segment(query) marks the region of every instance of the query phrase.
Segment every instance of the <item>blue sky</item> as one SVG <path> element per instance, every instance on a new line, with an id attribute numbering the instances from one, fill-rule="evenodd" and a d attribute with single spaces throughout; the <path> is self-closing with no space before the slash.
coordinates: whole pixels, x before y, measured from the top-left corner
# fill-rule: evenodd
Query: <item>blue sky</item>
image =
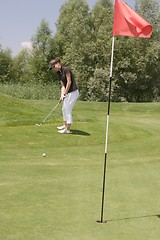
<path id="1" fill-rule="evenodd" d="M 0 43 L 4 50 L 7 46 L 12 50 L 13 55 L 16 55 L 22 48 L 26 43 L 30 42 L 32 37 L 36 32 L 37 29 L 40 24 L 41 20 L 44 19 L 49 22 L 49 26 L 53 33 L 56 31 L 55 24 L 57 20 L 59 15 L 59 11 L 61 7 L 67 0 L 9 0 L 1 0 L 0 5 Z M 88 3 L 91 9 L 92 9 L 94 5 L 98 0 L 88 0 Z M 124 0 L 127 4 L 133 7 L 135 0 Z"/>

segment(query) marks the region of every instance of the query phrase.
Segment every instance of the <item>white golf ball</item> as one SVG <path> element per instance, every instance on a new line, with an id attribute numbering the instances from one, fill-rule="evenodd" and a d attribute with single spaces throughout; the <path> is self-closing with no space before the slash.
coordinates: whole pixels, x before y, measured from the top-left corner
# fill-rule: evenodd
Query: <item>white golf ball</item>
<path id="1" fill-rule="evenodd" d="M 48 155 L 45 153 L 43 153 L 43 157 L 46 157 Z"/>

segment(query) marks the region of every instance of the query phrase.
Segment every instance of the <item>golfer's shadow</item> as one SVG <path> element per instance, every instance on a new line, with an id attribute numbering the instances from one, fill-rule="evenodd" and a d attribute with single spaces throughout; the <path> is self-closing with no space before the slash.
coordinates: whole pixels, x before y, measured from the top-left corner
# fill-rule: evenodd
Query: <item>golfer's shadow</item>
<path id="1" fill-rule="evenodd" d="M 72 132 L 69 134 L 77 135 L 86 136 L 90 136 L 90 134 L 84 131 L 74 129 L 70 131 Z"/>

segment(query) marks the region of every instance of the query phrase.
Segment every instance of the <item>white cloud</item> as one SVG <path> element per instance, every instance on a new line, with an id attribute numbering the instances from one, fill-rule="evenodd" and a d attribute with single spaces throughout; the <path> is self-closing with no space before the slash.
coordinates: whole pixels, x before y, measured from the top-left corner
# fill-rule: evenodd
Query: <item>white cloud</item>
<path id="1" fill-rule="evenodd" d="M 32 46 L 31 42 L 22 42 L 21 44 L 21 48 L 24 49 L 32 50 Z"/>

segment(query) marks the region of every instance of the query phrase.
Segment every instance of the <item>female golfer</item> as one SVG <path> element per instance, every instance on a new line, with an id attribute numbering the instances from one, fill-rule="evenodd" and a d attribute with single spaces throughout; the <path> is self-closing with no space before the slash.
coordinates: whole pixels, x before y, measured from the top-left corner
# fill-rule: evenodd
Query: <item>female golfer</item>
<path id="1" fill-rule="evenodd" d="M 59 79 L 61 83 L 61 95 L 60 100 L 64 102 L 63 103 L 62 109 L 64 125 L 59 127 L 57 127 L 59 133 L 63 133 L 67 134 L 70 133 L 70 128 L 73 121 L 72 120 L 72 110 L 75 103 L 79 95 L 79 91 L 77 86 L 72 72 L 70 68 L 62 66 L 60 58 L 57 58 L 50 61 L 50 70 L 54 69 L 57 72 Z"/>

